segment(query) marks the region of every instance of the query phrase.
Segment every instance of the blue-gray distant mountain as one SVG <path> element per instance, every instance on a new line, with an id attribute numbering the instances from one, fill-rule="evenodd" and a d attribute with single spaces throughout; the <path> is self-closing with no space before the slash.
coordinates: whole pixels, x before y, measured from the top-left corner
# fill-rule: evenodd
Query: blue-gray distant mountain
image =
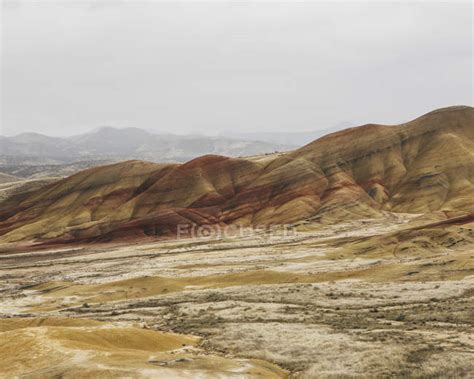
<path id="1" fill-rule="evenodd" d="M 63 138 L 46 136 L 38 133 L 27 133 L 12 137 L 0 137 L 0 165 L 22 165 L 61 164 L 79 161 L 142 159 L 157 162 L 186 161 L 201 155 L 210 154 L 224 155 L 234 157 L 272 153 L 276 151 L 292 150 L 298 146 L 287 143 L 278 143 L 230 137 L 216 137 L 193 135 L 186 136 L 167 134 L 156 134 L 137 128 L 125 128 L 103 127 L 92 132 L 76 136 Z"/>

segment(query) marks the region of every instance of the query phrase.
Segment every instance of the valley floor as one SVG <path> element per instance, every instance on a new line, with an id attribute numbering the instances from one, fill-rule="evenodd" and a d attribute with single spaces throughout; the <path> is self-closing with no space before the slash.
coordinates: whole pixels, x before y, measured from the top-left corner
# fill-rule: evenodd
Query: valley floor
<path id="1" fill-rule="evenodd" d="M 68 378 L 150 377 L 169 378 L 254 378 L 437 377 L 469 377 L 474 371 L 474 240 L 473 223 L 440 227 L 419 227 L 434 221 L 411 215 L 387 214 L 385 218 L 354 221 L 332 226 L 300 224 L 295 235 L 252 233 L 238 239 L 188 239 L 121 246 L 94 245 L 45 249 L 31 252 L 14 251 L 6 245 L 0 253 L 0 377 L 45 378 L 61 377 Z"/>

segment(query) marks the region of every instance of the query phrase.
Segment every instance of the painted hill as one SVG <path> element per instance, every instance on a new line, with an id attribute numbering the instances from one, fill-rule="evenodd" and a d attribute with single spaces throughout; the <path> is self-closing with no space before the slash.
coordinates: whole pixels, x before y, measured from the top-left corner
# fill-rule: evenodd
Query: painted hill
<path id="1" fill-rule="evenodd" d="M 472 212 L 474 208 L 474 110 L 470 107 L 451 107 L 434 111 L 408 123 L 392 126 L 370 124 L 327 135 L 293 152 L 260 158 L 242 159 L 211 155 L 201 157 L 183 164 L 157 164 L 140 161 L 131 161 L 86 170 L 37 191 L 12 197 L 0 206 L 0 241 L 36 240 L 79 241 L 84 240 L 107 241 L 125 237 L 132 238 L 161 235 L 176 231 L 177 224 L 232 224 L 253 225 L 290 223 L 309 218 L 328 222 L 345 218 L 378 216 L 383 209 L 398 212 L 426 213 L 440 210 Z"/>

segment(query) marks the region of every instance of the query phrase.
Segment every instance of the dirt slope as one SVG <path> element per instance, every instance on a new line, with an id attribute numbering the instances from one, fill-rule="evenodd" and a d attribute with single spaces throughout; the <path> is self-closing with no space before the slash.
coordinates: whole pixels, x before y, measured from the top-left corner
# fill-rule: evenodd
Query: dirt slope
<path id="1" fill-rule="evenodd" d="M 10 183 L 11 182 L 20 181 L 21 179 L 11 175 L 3 173 L 0 172 L 0 184 Z"/>
<path id="2" fill-rule="evenodd" d="M 470 107 L 450 107 L 431 112 L 413 121 L 398 126 L 366 125 L 331 134 L 293 152 L 265 159 L 241 159 L 218 156 L 204 156 L 181 165 L 162 165 L 139 161 L 131 161 L 87 170 L 34 192 L 14 197 L 0 205 L 0 241 L 39 240 L 74 241 L 88 240 L 105 241 L 120 238 L 133 238 L 162 235 L 175 231 L 177 225 L 185 223 L 258 225 L 262 224 L 289 223 L 308 218 L 316 218 L 326 222 L 346 218 L 378 216 L 383 209 L 398 212 L 424 213 L 436 211 L 473 211 L 474 204 L 474 109 Z"/>
<path id="3" fill-rule="evenodd" d="M 202 353 L 196 346 L 200 339 L 199 337 L 160 332 L 140 328 L 136 326 L 125 326 L 85 319 L 74 318 L 1 318 L 0 323 L 0 352 L 3 362 L 0 372 L 3 378 L 15 378 L 20 376 L 26 378 L 111 378 L 115 377 L 140 378 L 213 378 L 217 376 L 234 377 L 241 375 L 250 378 L 286 378 L 286 372 L 271 364 L 253 359 L 232 360 Z"/>

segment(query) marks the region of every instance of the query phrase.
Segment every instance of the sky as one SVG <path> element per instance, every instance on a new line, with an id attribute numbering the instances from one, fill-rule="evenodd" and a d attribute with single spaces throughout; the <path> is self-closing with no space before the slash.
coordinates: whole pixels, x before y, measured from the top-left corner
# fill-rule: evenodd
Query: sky
<path id="1" fill-rule="evenodd" d="M 473 104 L 473 6 L 471 2 L 291 2 L 107 1 L 42 1 L 2 0 L 1 17 L 0 134 L 9 135 L 31 132 L 62 136 L 82 133 L 101 126 L 136 127 L 167 133 L 224 134 L 229 131 L 249 132 L 256 131 L 289 132 L 327 129 L 342 122 L 395 124 L 409 120 L 439 107 Z"/>

